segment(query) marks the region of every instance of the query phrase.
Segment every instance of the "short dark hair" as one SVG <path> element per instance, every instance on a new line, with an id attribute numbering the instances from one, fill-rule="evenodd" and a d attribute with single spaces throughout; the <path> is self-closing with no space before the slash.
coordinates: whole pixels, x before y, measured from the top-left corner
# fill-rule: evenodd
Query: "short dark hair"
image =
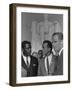
<path id="1" fill-rule="evenodd" d="M 55 34 L 54 32 L 52 36 L 58 35 L 58 39 L 61 40 L 63 40 L 63 33 L 59 32 L 56 32 Z"/>
<path id="2" fill-rule="evenodd" d="M 51 41 L 47 40 L 45 40 L 44 39 L 43 44 L 47 43 L 47 45 L 50 49 L 51 48 L 52 51 L 52 45 Z"/>
<path id="3" fill-rule="evenodd" d="M 43 53 L 43 51 L 42 50 L 38 50 L 38 54 L 39 52 Z"/>
<path id="4" fill-rule="evenodd" d="M 38 50 L 38 52 L 42 52 L 42 50 Z"/>
<path id="5" fill-rule="evenodd" d="M 31 43 L 28 41 L 22 41 L 22 48 L 23 50 L 26 46 L 24 45 L 29 44 L 30 46 L 31 49 Z"/>

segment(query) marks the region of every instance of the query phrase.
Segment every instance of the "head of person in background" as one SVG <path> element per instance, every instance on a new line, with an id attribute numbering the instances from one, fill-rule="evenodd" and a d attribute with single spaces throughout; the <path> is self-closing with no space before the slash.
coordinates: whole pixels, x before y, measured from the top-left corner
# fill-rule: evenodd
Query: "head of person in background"
<path id="1" fill-rule="evenodd" d="M 33 56 L 37 58 L 38 58 L 38 53 L 37 52 L 33 52 L 32 55 Z"/>
<path id="2" fill-rule="evenodd" d="M 38 52 L 38 58 L 41 59 L 43 58 L 43 52 L 44 51 L 40 50 Z"/>
<path id="3" fill-rule="evenodd" d="M 52 37 L 52 44 L 54 49 L 57 55 L 58 53 L 59 55 L 60 50 L 63 49 L 63 33 L 59 32 L 57 32 L 53 34 Z"/>
<path id="4" fill-rule="evenodd" d="M 22 44 L 22 52 L 24 56 L 30 56 L 31 54 L 31 43 L 28 41 L 23 41 Z"/>
<path id="5" fill-rule="evenodd" d="M 52 52 L 52 44 L 49 40 L 45 40 L 44 42 L 43 40 L 43 46 L 42 44 L 43 52 L 43 56 L 49 56 Z"/>

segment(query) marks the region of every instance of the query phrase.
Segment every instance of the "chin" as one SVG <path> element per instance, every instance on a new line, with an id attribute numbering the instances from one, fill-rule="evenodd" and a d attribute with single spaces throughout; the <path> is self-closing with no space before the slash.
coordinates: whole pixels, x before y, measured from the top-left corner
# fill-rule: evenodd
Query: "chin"
<path id="1" fill-rule="evenodd" d="M 31 56 L 31 54 L 28 54 L 28 56 Z"/>

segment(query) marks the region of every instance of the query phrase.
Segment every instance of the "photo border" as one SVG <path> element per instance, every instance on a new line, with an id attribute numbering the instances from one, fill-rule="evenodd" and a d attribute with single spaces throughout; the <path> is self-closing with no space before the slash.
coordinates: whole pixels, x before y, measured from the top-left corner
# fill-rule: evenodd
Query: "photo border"
<path id="1" fill-rule="evenodd" d="M 70 45 L 70 7 L 64 6 L 58 6 L 44 5 L 29 4 L 25 4 L 13 3 L 14 4 L 10 4 L 9 8 L 10 12 L 10 22 L 9 20 L 10 26 L 9 25 L 10 31 L 10 35 L 9 33 L 10 37 L 10 40 L 9 38 L 10 44 L 10 48 L 9 46 L 10 54 L 9 59 L 10 57 L 9 65 L 10 69 L 9 67 L 9 84 L 12 86 L 25 86 L 38 85 L 53 84 L 68 83 L 70 82 L 70 47 L 69 49 Z M 39 8 L 43 8 L 47 9 L 45 8 L 55 9 L 59 9 L 68 10 L 68 80 L 66 81 L 58 81 L 54 82 L 56 81 L 52 82 L 45 82 L 31 83 L 21 83 L 17 84 L 16 81 L 16 8 L 19 7 L 26 7 Z"/>

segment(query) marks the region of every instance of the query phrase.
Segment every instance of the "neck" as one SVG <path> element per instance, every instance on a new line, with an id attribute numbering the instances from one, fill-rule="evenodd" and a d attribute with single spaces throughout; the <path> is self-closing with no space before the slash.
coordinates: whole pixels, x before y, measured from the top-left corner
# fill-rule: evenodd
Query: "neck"
<path id="1" fill-rule="evenodd" d="M 45 55 L 48 56 L 52 53 L 50 52 L 49 52 Z"/>
<path id="2" fill-rule="evenodd" d="M 60 50 L 64 47 L 60 47 L 59 51 L 58 52 L 59 54 Z"/>
<path id="3" fill-rule="evenodd" d="M 56 55 L 59 55 L 60 52 L 63 47 L 61 48 L 57 51 L 56 50 Z"/>

